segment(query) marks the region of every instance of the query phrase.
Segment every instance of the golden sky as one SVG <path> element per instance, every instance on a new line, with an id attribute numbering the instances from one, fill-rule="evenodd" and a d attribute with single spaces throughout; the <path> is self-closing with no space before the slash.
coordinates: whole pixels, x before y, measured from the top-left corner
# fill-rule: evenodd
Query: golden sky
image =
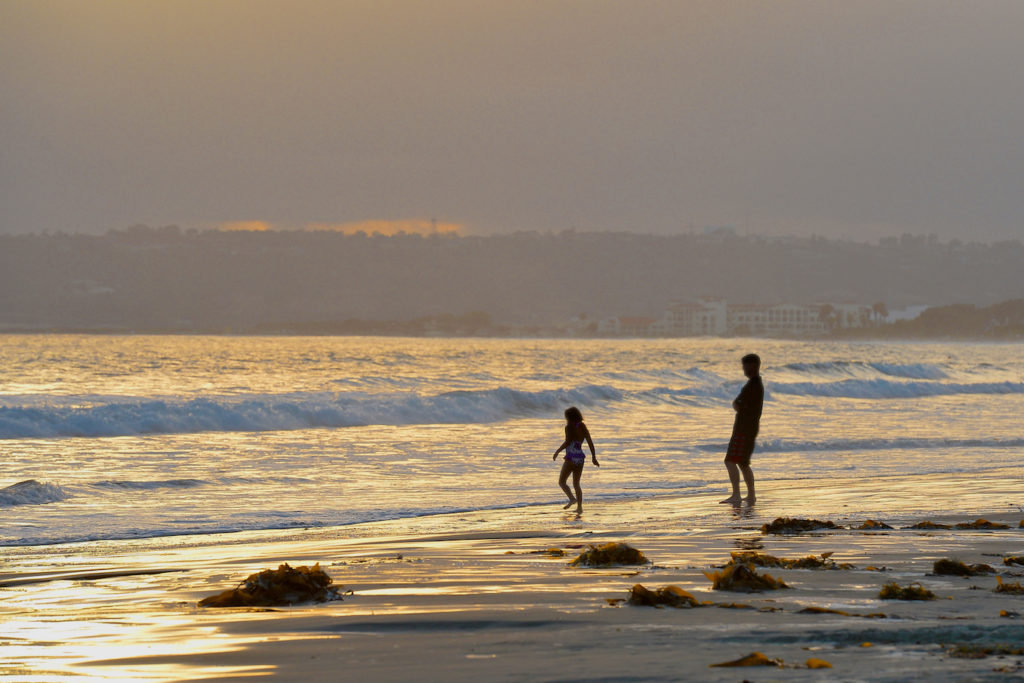
<path id="1" fill-rule="evenodd" d="M 0 232 L 102 230 L 136 224 L 200 226 L 255 220 L 277 227 L 433 220 L 475 233 L 560 229 L 672 232 L 724 224 L 755 232 L 871 237 L 906 232 L 988 239 L 1020 236 L 1024 219 L 1018 169 L 1024 167 L 1024 93 L 1017 74 L 1024 59 L 1024 3 L 1015 1 L 664 0 L 295 0 L 103 0 L 4 0 L 0 5 L 0 206 Z"/>

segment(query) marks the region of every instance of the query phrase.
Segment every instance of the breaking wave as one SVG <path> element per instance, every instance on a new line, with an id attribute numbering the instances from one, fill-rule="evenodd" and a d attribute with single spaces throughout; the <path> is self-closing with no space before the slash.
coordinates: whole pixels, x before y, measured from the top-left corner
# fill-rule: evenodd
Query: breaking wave
<path id="1" fill-rule="evenodd" d="M 271 431 L 326 427 L 349 427 L 375 424 L 392 425 L 490 423 L 517 417 L 557 414 L 570 404 L 591 405 L 617 401 L 623 398 L 622 392 L 611 387 L 592 385 L 573 389 L 538 391 L 521 391 L 505 388 L 474 391 L 452 391 L 429 397 L 411 393 L 387 394 L 345 393 L 331 394 L 262 395 L 243 398 L 224 397 L 183 400 L 132 400 L 77 406 L 0 407 L 0 438 L 95 437 L 218 431 Z"/>
<path id="2" fill-rule="evenodd" d="M 10 507 L 22 505 L 39 505 L 57 502 L 68 498 L 69 494 L 55 484 L 41 482 L 31 479 L 0 489 L 0 507 Z"/>
<path id="3" fill-rule="evenodd" d="M 834 382 L 769 383 L 768 391 L 779 394 L 819 397 L 887 399 L 912 398 L 966 394 L 1024 394 L 1024 382 L 1001 382 L 959 383 L 924 381 L 897 381 L 881 379 L 848 379 Z"/>
<path id="4" fill-rule="evenodd" d="M 271 394 L 174 399 L 79 398 L 75 404 L 41 404 L 31 400 L 21 405 L 0 405 L 0 439 L 71 437 L 98 437 L 180 433 L 277 431 L 316 428 L 337 428 L 370 425 L 485 424 L 523 417 L 559 415 L 566 406 L 576 404 L 586 409 L 603 408 L 618 402 L 681 405 L 711 405 L 730 402 L 743 383 L 721 380 L 708 375 L 679 387 L 665 386 L 631 390 L 605 385 L 586 385 L 574 388 L 532 391 L 503 388 L 450 391 L 434 395 L 405 392 L 374 393 L 362 392 Z M 946 381 L 848 378 L 829 382 L 775 382 L 766 379 L 766 400 L 783 395 L 816 398 L 894 399 L 976 394 L 1024 394 L 1024 382 L 955 383 Z"/>
<path id="5" fill-rule="evenodd" d="M 801 373 L 830 376 L 840 375 L 877 374 L 885 376 L 909 379 L 929 379 L 934 380 L 948 378 L 947 373 L 939 367 L 933 364 L 898 364 L 874 362 L 852 361 L 833 361 L 829 362 L 793 363 L 780 366 L 779 370 L 785 370 Z"/>

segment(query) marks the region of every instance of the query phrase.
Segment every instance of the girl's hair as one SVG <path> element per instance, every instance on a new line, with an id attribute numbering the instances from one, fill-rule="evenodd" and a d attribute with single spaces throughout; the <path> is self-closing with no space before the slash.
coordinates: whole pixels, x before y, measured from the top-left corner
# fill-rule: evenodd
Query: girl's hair
<path id="1" fill-rule="evenodd" d="M 574 406 L 569 408 L 564 411 L 564 415 L 567 421 L 573 423 L 582 422 L 583 420 L 580 410 Z"/>

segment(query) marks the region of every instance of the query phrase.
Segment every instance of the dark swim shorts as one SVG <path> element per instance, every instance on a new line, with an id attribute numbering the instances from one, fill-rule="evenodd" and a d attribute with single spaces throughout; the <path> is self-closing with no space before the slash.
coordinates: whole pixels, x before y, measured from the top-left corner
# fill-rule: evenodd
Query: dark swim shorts
<path id="1" fill-rule="evenodd" d="M 725 460 L 741 465 L 749 465 L 755 444 L 755 439 L 743 433 L 734 433 L 730 441 Z"/>

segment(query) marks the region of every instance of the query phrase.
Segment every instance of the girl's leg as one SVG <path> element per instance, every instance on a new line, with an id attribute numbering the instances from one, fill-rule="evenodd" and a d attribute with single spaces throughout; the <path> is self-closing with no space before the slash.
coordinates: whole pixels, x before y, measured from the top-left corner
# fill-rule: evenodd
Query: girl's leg
<path id="1" fill-rule="evenodd" d="M 583 498 L 580 483 L 581 476 L 583 469 L 583 465 L 581 464 L 572 468 L 573 480 L 573 485 L 575 492 L 577 507 L 577 511 L 582 511 L 582 504 Z"/>
<path id="2" fill-rule="evenodd" d="M 568 461 L 564 461 L 561 470 L 558 483 L 569 499 L 569 503 L 565 507 L 567 508 L 578 501 L 573 496 L 572 492 L 567 484 L 567 480 L 569 475 L 573 470 L 572 464 Z"/>

